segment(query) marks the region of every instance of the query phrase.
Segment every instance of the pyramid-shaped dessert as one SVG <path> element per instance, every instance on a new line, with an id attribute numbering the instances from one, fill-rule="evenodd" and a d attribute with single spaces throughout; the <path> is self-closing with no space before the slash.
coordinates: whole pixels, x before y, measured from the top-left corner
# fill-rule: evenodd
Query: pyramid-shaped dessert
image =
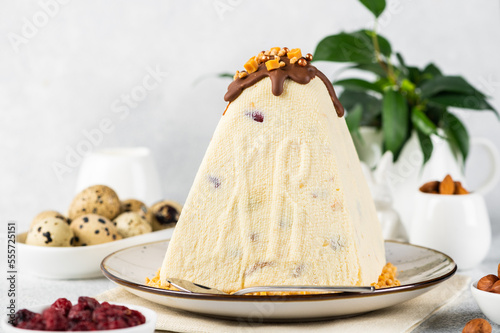
<path id="1" fill-rule="evenodd" d="M 169 245 L 160 273 L 161 282 L 165 282 L 167 278 L 180 278 L 229 292 L 252 286 L 273 285 L 370 285 L 376 281 L 385 263 L 384 244 L 374 205 L 343 115 L 343 110 L 328 79 L 311 64 L 312 55 L 302 57 L 300 49 L 274 48 L 250 59 L 245 65 L 246 71 L 236 74 L 225 97 L 229 104 L 214 134 L 195 179 Z"/>

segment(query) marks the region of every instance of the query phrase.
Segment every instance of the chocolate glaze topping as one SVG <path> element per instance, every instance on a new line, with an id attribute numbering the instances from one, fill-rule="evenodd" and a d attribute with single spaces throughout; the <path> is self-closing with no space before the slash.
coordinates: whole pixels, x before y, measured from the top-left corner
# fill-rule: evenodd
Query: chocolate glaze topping
<path id="1" fill-rule="evenodd" d="M 270 77 L 272 84 L 272 94 L 279 97 L 283 92 L 285 80 L 288 78 L 300 84 L 307 84 L 316 76 L 322 80 L 326 87 L 330 95 L 338 116 L 341 117 L 344 115 L 344 109 L 336 95 L 333 86 L 326 76 L 315 67 L 308 62 L 306 66 L 301 66 L 297 63 L 291 64 L 289 58 L 285 56 L 280 58 L 280 61 L 285 62 L 285 66 L 269 71 L 267 69 L 265 63 L 261 63 L 256 71 L 242 78 L 237 78 L 228 86 L 228 90 L 224 97 L 225 101 L 230 102 L 234 101 L 243 91 L 245 89 L 253 85 L 265 77 Z"/>

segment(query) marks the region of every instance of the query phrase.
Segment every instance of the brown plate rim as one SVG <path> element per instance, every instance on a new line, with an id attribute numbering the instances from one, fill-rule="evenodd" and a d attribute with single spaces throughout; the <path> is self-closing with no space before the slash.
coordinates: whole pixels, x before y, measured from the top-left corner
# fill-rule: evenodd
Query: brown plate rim
<path id="1" fill-rule="evenodd" d="M 111 281 L 121 286 L 157 295 L 170 297 L 185 298 L 200 300 L 217 301 L 275 302 L 304 301 L 321 301 L 337 299 L 344 299 L 376 296 L 413 291 L 430 287 L 445 281 L 454 275 L 457 270 L 457 266 L 453 259 L 440 251 L 425 247 L 404 242 L 394 241 L 385 241 L 385 243 L 392 243 L 405 245 L 425 249 L 441 255 L 447 258 L 454 266 L 450 271 L 438 277 L 410 284 L 380 289 L 370 292 L 344 293 L 330 293 L 303 295 L 269 296 L 239 295 L 221 295 L 194 293 L 170 290 L 153 287 L 122 279 L 109 272 L 105 262 L 111 257 L 120 252 L 136 247 L 142 247 L 147 245 L 169 241 L 169 238 L 164 240 L 151 242 L 132 246 L 115 251 L 104 258 L 101 263 L 100 267 L 103 274 Z"/>

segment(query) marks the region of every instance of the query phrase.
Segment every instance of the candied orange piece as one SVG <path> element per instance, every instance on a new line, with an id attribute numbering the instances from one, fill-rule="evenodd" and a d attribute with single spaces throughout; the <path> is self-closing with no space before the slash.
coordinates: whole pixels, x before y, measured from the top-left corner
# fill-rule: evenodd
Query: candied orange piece
<path id="1" fill-rule="evenodd" d="M 296 48 L 291 50 L 287 53 L 288 58 L 291 59 L 295 57 L 298 59 L 302 57 L 301 50 L 300 48 Z"/>
<path id="2" fill-rule="evenodd" d="M 258 68 L 258 63 L 256 59 L 256 57 L 252 57 L 245 63 L 244 67 L 248 74 L 255 72 Z"/>
<path id="3" fill-rule="evenodd" d="M 279 61 L 276 57 L 275 59 L 268 60 L 265 64 L 268 71 L 270 71 L 276 69 L 280 67 Z"/>

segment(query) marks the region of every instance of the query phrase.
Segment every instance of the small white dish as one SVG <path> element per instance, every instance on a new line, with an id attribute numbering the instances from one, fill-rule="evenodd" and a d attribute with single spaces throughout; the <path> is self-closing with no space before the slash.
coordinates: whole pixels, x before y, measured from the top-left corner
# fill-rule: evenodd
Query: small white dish
<path id="1" fill-rule="evenodd" d="M 161 266 L 169 241 L 162 241 L 132 247 L 115 252 L 104 259 L 101 266 L 106 277 L 136 295 L 147 300 L 174 308 L 214 317 L 247 321 L 262 321 L 281 322 L 322 320 L 355 315 L 395 305 L 416 297 L 430 290 L 449 278 L 456 272 L 456 265 L 452 259 L 441 252 L 405 243 L 391 242 L 385 243 L 387 261 L 392 263 L 398 267 L 398 278 L 401 282 L 401 286 L 382 289 L 366 293 L 338 293 L 280 296 L 244 296 L 203 294 L 161 289 L 145 285 L 145 277 L 152 278 Z"/>
<path id="2" fill-rule="evenodd" d="M 98 245 L 73 247 L 46 247 L 30 245 L 25 244 L 26 233 L 19 234 L 17 237 L 18 263 L 18 271 L 25 273 L 29 273 L 41 277 L 51 279 L 80 279 L 100 277 L 102 276 L 100 265 L 103 258 L 115 251 L 135 245 L 150 242 L 169 239 L 173 232 L 173 228 L 166 229 Z"/>
<path id="3" fill-rule="evenodd" d="M 456 261 L 459 269 L 464 270 L 473 268 L 485 258 L 489 251 L 491 243 L 491 227 L 486 205 L 481 194 L 473 193 L 462 195 L 442 195 L 418 192 L 415 198 L 415 207 L 410 232 L 410 243 L 431 248 L 447 253 Z"/>
<path id="4" fill-rule="evenodd" d="M 493 293 L 481 290 L 477 288 L 478 281 L 471 283 L 471 291 L 474 298 L 479 307 L 484 314 L 493 322 L 500 325 L 500 294 Z"/>
<path id="5" fill-rule="evenodd" d="M 108 303 L 112 304 L 121 305 L 140 312 L 144 315 L 146 321 L 144 324 L 132 327 L 112 330 L 105 330 L 91 331 L 98 333 L 111 333 L 115 332 L 124 333 L 147 333 L 154 332 L 156 324 L 157 319 L 157 315 L 154 311 L 144 307 L 135 305 L 111 302 Z M 2 328 L 2 332 L 7 333 L 53 333 L 57 333 L 54 331 L 48 331 L 30 330 L 17 328 L 11 325 L 8 321 L 8 317 L 3 319 L 1 324 Z M 41 305 L 26 308 L 29 310 L 37 313 L 41 313 L 52 304 Z M 81 331 L 73 331 L 76 332 L 83 332 Z"/>

